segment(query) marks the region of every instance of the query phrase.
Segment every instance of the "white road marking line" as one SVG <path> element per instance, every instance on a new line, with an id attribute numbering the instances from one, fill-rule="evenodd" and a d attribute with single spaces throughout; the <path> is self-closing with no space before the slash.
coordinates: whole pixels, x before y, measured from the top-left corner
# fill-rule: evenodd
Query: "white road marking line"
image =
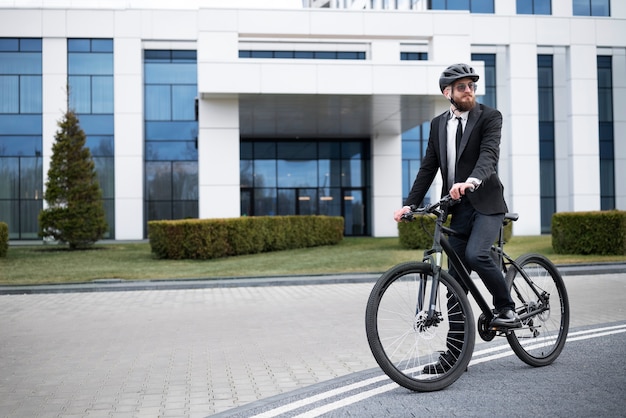
<path id="1" fill-rule="evenodd" d="M 270 418 L 279 416 L 279 415 L 334 396 L 389 379 L 386 375 L 376 377 L 325 392 L 294 402 L 279 407 L 254 416 L 253 418 Z M 313 418 L 369 398 L 379 394 L 387 392 L 399 387 L 399 385 L 394 382 L 327 404 L 305 412 L 295 418 Z M 626 332 L 626 325 L 620 325 L 616 326 L 606 327 L 568 333 L 567 341 L 570 342 L 594 338 Z M 471 366 L 490 361 L 514 355 L 512 351 L 489 355 L 482 357 L 483 355 L 510 348 L 509 344 L 504 344 L 473 352 L 474 356 L 478 356 L 481 358 L 472 359 L 468 365 Z M 538 344 L 528 348 L 533 348 L 540 347 L 542 344 Z"/>

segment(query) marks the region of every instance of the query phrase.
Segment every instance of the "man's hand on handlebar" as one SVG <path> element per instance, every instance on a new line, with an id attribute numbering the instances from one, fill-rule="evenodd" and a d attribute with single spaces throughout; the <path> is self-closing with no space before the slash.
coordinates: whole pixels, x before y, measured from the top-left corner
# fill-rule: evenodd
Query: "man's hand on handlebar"
<path id="1" fill-rule="evenodd" d="M 400 209 L 396 210 L 394 213 L 394 219 L 396 222 L 400 222 L 403 220 L 402 217 L 405 213 L 407 213 L 411 211 L 411 209 L 409 206 L 405 206 Z"/>
<path id="2" fill-rule="evenodd" d="M 465 195 L 467 191 L 472 192 L 475 190 L 475 184 L 468 182 L 462 183 L 455 183 L 450 190 L 449 194 L 454 200 L 458 200 Z"/>

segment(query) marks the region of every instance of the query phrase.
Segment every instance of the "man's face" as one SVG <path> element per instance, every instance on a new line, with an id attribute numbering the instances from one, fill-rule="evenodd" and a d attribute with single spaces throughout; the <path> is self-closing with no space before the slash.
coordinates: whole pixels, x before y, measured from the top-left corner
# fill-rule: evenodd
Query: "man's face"
<path id="1" fill-rule="evenodd" d="M 475 106 L 476 102 L 475 100 L 474 83 L 471 78 L 464 78 L 454 82 L 451 86 L 448 87 L 449 93 L 456 104 L 458 110 L 462 112 L 471 110 Z"/>

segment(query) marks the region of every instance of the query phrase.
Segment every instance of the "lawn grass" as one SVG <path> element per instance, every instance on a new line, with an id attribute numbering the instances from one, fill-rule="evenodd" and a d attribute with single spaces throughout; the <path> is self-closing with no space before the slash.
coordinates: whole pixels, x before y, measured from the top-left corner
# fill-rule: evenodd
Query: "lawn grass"
<path id="1" fill-rule="evenodd" d="M 128 280 L 281 276 L 353 273 L 381 273 L 399 262 L 422 259 L 422 250 L 408 250 L 401 247 L 397 238 L 348 237 L 337 245 L 233 257 L 205 261 L 191 260 L 157 260 L 151 253 L 149 243 L 125 243 L 97 244 L 93 249 L 82 251 L 69 251 L 63 246 L 53 245 L 11 246 L 5 258 L 0 258 L 0 285 L 26 285 L 72 283 L 87 282 L 100 279 L 121 279 Z M 530 252 L 537 252 L 545 255 L 557 264 L 583 264 L 603 262 L 626 262 L 625 256 L 601 256 L 557 255 L 552 250 L 550 236 L 530 236 L 526 237 L 513 237 L 505 250 L 513 257 Z"/>

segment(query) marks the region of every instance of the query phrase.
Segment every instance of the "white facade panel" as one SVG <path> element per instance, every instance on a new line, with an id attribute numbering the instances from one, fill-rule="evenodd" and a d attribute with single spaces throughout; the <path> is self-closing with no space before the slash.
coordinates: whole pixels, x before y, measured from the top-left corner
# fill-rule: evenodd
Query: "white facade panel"
<path id="1" fill-rule="evenodd" d="M 440 95 L 438 84 L 439 72 L 452 62 L 470 62 L 472 53 L 496 53 L 498 107 L 504 115 L 500 169 L 510 210 L 522 215 L 515 226 L 515 234 L 530 235 L 541 233 L 540 204 L 537 53 L 554 55 L 555 155 L 558 211 L 599 209 L 600 193 L 597 78 L 596 55 L 613 54 L 614 135 L 616 207 L 626 209 L 626 164 L 626 118 L 622 111 L 626 94 L 626 2 L 612 0 L 610 18 L 573 17 L 571 1 L 553 2 L 553 16 L 516 15 L 515 0 L 497 0 L 495 16 L 454 11 L 288 10 L 216 9 L 178 6 L 167 8 L 131 1 L 103 3 L 88 9 L 68 1 L 49 6 L 45 1 L 30 3 L 30 8 L 0 6 L 0 37 L 43 37 L 43 155 L 46 174 L 57 124 L 66 105 L 67 38 L 114 38 L 115 180 L 116 239 L 142 239 L 144 232 L 144 120 L 143 49 L 197 49 L 199 108 L 198 159 L 200 217 L 237 217 L 240 211 L 239 159 L 241 128 L 263 123 L 269 133 L 279 137 L 300 129 L 326 137 L 342 135 L 361 138 L 370 135 L 372 159 L 371 233 L 376 236 L 396 235 L 397 228 L 390 216 L 402 201 L 402 122 L 422 124 L 450 105 Z M 285 98 L 326 105 L 319 97 L 352 98 L 354 103 L 371 105 L 369 120 L 355 120 L 356 110 L 340 106 L 328 110 L 323 123 L 305 113 L 283 122 L 279 109 L 260 108 L 239 117 L 241 102 L 252 97 Z M 366 60 L 239 59 L 239 49 L 252 48 L 273 50 L 358 50 L 366 53 Z M 399 61 L 404 48 L 428 51 L 428 61 Z M 485 74 L 482 62 L 471 62 L 479 74 Z M 478 94 L 485 92 L 482 78 Z"/>
<path id="2" fill-rule="evenodd" d="M 106 37 L 112 37 L 114 33 L 114 20 L 115 14 L 113 11 L 103 10 L 68 10 L 66 18 L 66 36 L 72 38 L 82 38 L 87 36 L 95 38 Z"/>

